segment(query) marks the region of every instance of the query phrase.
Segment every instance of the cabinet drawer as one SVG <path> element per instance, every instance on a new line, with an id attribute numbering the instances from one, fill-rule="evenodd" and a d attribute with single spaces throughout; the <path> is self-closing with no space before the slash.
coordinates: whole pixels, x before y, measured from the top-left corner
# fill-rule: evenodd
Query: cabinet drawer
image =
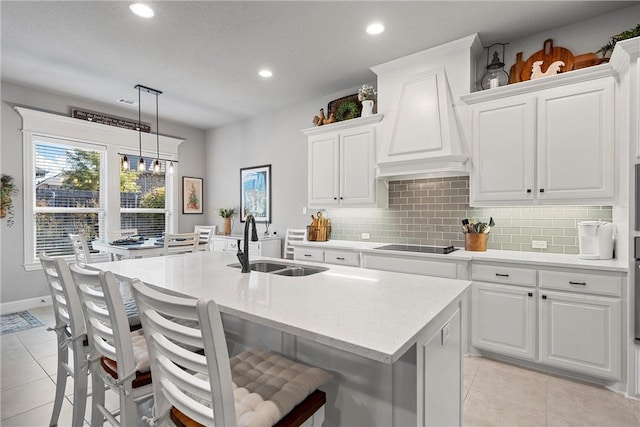
<path id="1" fill-rule="evenodd" d="M 539 279 L 540 287 L 543 288 L 576 291 L 586 293 L 614 296 L 621 296 L 622 278 L 610 275 L 591 273 L 587 274 L 582 272 L 539 270 Z"/>
<path id="2" fill-rule="evenodd" d="M 319 262 L 324 262 L 324 250 L 320 249 L 307 248 L 299 247 L 294 247 L 294 260 L 299 260 Z"/>
<path id="3" fill-rule="evenodd" d="M 325 250 L 324 254 L 326 263 L 360 267 L 360 260 L 359 253 L 350 251 L 330 250 Z"/>
<path id="4" fill-rule="evenodd" d="M 498 265 L 482 264 L 476 264 L 474 263 L 472 267 L 472 281 L 483 281 L 499 283 L 528 286 L 536 286 L 536 270 L 532 269 Z"/>

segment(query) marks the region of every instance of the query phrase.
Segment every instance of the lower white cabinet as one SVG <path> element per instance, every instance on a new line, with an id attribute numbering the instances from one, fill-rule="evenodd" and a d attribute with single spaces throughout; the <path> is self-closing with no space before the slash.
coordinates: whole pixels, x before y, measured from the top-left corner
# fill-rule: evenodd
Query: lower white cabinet
<path id="1" fill-rule="evenodd" d="M 310 261 L 315 262 L 324 262 L 324 249 L 301 247 L 294 247 L 294 260 Z"/>
<path id="2" fill-rule="evenodd" d="M 437 277 L 466 279 L 467 273 L 466 261 L 459 262 L 430 259 L 421 256 L 411 257 L 408 255 L 403 256 L 383 255 L 367 252 L 362 252 L 362 267 L 370 269 L 433 276 Z"/>
<path id="3" fill-rule="evenodd" d="M 622 314 L 621 310 L 624 281 L 623 275 L 615 273 L 572 269 L 537 269 L 525 266 L 515 266 L 508 264 L 486 264 L 473 262 L 472 266 L 471 329 L 471 344 L 475 348 L 531 361 L 596 377 L 617 380 L 621 380 L 622 347 Z"/>
<path id="4" fill-rule="evenodd" d="M 541 363 L 603 377 L 614 379 L 621 379 L 621 316 L 620 299 L 613 298 L 540 290 L 539 331 L 539 359 Z"/>
<path id="5" fill-rule="evenodd" d="M 257 241 L 258 242 L 249 241 L 249 256 L 261 256 L 279 258 L 281 257 L 281 239 L 277 238 L 269 238 Z M 244 240 L 233 237 L 223 237 L 215 236 L 213 239 L 213 251 L 220 251 L 237 253 L 238 249 L 238 239 L 240 242 L 240 249 L 243 250 Z"/>
<path id="6" fill-rule="evenodd" d="M 536 309 L 535 289 L 508 285 L 503 285 L 481 282 L 474 282 L 472 286 L 472 300 L 473 308 L 471 316 L 472 323 L 471 327 L 472 345 L 477 348 L 484 349 L 529 360 L 535 360 L 536 356 Z"/>

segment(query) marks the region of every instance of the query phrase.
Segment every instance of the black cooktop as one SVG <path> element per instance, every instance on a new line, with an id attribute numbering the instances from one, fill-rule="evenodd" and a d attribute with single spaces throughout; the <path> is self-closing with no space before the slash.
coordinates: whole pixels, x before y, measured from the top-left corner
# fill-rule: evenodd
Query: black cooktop
<path id="1" fill-rule="evenodd" d="M 412 245 L 396 244 L 392 244 L 374 248 L 375 249 L 390 250 L 412 252 L 427 253 L 444 254 L 448 254 L 458 249 L 450 245 L 446 247 L 426 246 Z"/>

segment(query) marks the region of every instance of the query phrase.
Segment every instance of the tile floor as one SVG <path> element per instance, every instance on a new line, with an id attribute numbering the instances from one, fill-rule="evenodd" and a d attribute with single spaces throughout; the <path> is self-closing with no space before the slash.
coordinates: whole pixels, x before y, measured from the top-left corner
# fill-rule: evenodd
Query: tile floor
<path id="1" fill-rule="evenodd" d="M 466 357 L 465 362 L 464 394 L 464 424 L 470 426 L 630 426 L 640 427 L 640 401 L 630 400 L 605 389 L 521 368 L 480 357 Z M 45 326 L 0 337 L 0 426 L 47 426 L 51 414 L 55 392 L 56 357 L 57 352 L 55 334 L 47 331 Z M 69 380 L 59 426 L 69 426 L 71 421 L 72 387 Z M 29 310 L 47 325 L 53 325 L 53 315 L 50 306 Z M 108 394 L 107 400 L 112 408 L 118 404 L 115 394 Z M 90 419 L 90 408 L 85 418 Z"/>

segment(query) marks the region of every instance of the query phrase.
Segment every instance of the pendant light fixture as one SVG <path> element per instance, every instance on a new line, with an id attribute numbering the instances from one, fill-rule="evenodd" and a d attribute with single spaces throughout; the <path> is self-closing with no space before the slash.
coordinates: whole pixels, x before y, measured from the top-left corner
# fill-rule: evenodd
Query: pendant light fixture
<path id="1" fill-rule="evenodd" d="M 139 161 L 137 169 L 140 172 L 144 172 L 145 168 L 145 164 L 144 160 L 142 156 L 141 147 L 141 91 L 141 85 L 137 85 L 134 87 L 138 89 L 138 122 L 139 144 Z"/>
<path id="2" fill-rule="evenodd" d="M 129 168 L 129 161 L 127 156 L 126 153 L 123 157 L 122 164 L 122 169 L 124 170 L 128 170 Z"/>
<path id="3" fill-rule="evenodd" d="M 161 170 L 161 167 L 159 155 L 159 120 L 158 97 L 163 92 L 158 90 L 138 84 L 134 88 L 138 89 L 139 116 L 138 117 L 139 145 L 139 150 L 140 158 L 138 166 L 138 171 L 143 172 L 145 171 L 145 163 L 142 156 L 141 145 L 141 107 L 140 103 L 141 99 L 140 96 L 141 90 L 156 95 L 156 139 L 157 155 L 156 159 L 153 163 L 152 168 L 154 174 L 160 174 Z"/>

